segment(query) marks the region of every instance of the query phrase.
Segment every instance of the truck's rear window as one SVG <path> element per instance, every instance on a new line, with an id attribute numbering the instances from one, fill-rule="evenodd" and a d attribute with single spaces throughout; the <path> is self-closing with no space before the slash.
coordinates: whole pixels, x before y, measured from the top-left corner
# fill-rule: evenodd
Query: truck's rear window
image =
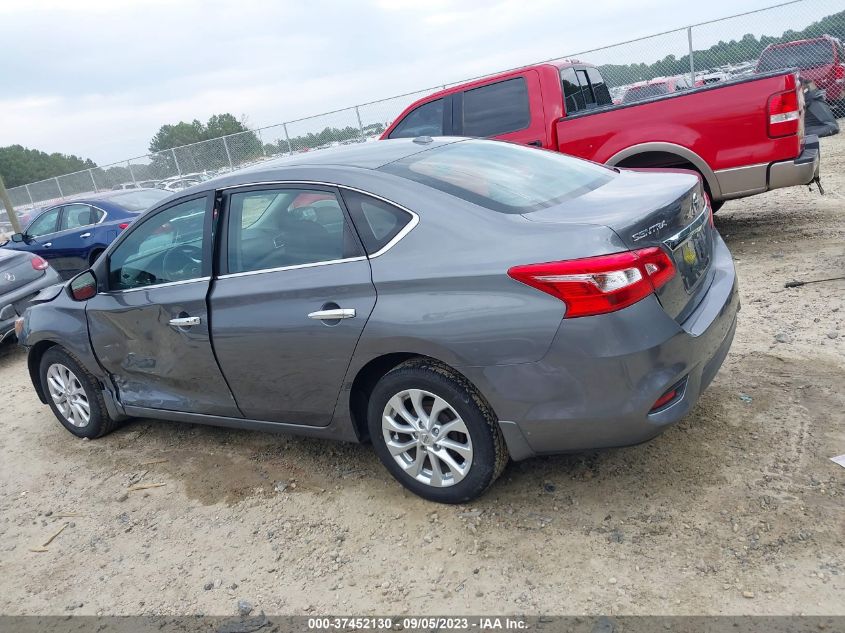
<path id="1" fill-rule="evenodd" d="M 810 68 L 832 64 L 834 60 L 833 53 L 833 47 L 827 40 L 788 45 L 767 50 L 761 55 L 757 70 L 763 72 L 791 68 Z"/>
<path id="2" fill-rule="evenodd" d="M 535 149 L 511 143 L 477 140 L 457 142 L 416 154 L 379 168 L 384 171 L 418 182 L 497 212 L 519 214 L 546 208 L 596 189 L 615 177 L 612 169 L 555 152 Z"/>

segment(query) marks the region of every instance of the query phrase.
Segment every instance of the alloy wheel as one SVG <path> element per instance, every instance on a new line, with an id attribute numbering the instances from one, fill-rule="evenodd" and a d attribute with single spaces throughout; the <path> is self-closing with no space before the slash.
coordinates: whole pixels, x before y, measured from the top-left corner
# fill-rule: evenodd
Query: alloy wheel
<path id="1" fill-rule="evenodd" d="M 50 395 L 59 412 L 70 425 L 81 428 L 87 426 L 90 420 L 90 404 L 82 384 L 72 370 L 60 363 L 56 363 L 49 366 L 47 373 L 47 382 Z"/>
<path id="2" fill-rule="evenodd" d="M 465 423 L 457 411 L 442 398 L 430 392 L 417 389 L 406 389 L 394 395 L 385 406 L 382 418 L 382 434 L 388 450 L 396 462 L 410 477 L 433 487 L 448 487 L 456 484 L 465 478 L 472 466 L 473 452 L 472 441 Z"/>

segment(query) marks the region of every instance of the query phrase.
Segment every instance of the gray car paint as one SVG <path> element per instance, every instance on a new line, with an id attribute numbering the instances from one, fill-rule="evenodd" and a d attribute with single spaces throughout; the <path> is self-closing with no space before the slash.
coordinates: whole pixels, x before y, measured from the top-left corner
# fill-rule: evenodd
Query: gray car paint
<path id="1" fill-rule="evenodd" d="M 382 256 L 284 272 L 282 284 L 302 287 L 305 295 L 289 302 L 270 296 L 274 272 L 210 281 L 211 335 L 223 372 L 206 358 L 195 364 L 192 350 L 212 346 L 204 329 L 193 342 L 188 334 L 156 339 L 147 350 L 167 373 L 167 381 L 149 380 L 147 398 L 124 402 L 128 356 L 113 337 L 90 347 L 83 303 L 74 303 L 66 293 L 29 311 L 22 343 L 30 347 L 55 341 L 69 348 L 103 384 L 118 413 L 351 440 L 360 439 L 350 412 L 351 387 L 360 370 L 387 353 L 421 354 L 444 361 L 468 377 L 495 409 L 513 457 L 644 441 L 683 416 L 715 373 L 730 344 L 738 308 L 735 274 L 728 250 L 713 229 L 713 263 L 686 312 L 665 307 L 654 295 L 618 312 L 594 317 L 562 320 L 564 306 L 559 300 L 508 278 L 506 271 L 513 265 L 591 256 L 628 250 L 627 234 L 661 215 L 671 221 L 647 243 L 658 243 L 688 217 L 675 221 L 686 194 L 698 184 L 695 176 L 680 174 L 636 174 L 636 197 L 619 185 L 593 197 L 581 213 L 561 214 L 553 210 L 523 216 L 499 214 L 414 182 L 372 168 L 458 139 L 438 139 L 422 145 L 406 139 L 317 152 L 240 171 L 181 192 L 145 215 L 136 225 L 165 207 L 198 192 L 258 183 L 320 182 L 375 194 L 418 213 L 421 222 Z M 113 313 L 133 316 L 109 327 L 129 333 L 171 330 L 162 323 L 183 311 L 206 310 L 186 303 L 185 288 L 173 287 L 172 298 L 147 307 L 113 306 Z M 362 300 L 360 316 L 330 327 L 303 317 L 332 301 L 343 307 Z M 342 350 L 329 357 L 331 377 L 319 376 L 326 366 L 307 343 L 309 331 L 330 334 Z M 679 377 L 687 377 L 683 398 L 657 413 L 648 413 L 651 404 Z M 131 227 L 91 269 L 103 283 L 109 254 L 132 231 Z M 88 311 L 92 339 L 97 340 L 108 319 Z M 174 372 L 187 370 L 189 378 L 175 389 Z M 229 384 L 242 404 L 233 408 Z M 269 407 L 256 402 L 269 395 L 275 399 Z M 635 182 L 624 172 L 615 181 Z M 248 299 L 250 310 L 237 310 Z M 149 291 L 139 291 L 139 304 Z"/>

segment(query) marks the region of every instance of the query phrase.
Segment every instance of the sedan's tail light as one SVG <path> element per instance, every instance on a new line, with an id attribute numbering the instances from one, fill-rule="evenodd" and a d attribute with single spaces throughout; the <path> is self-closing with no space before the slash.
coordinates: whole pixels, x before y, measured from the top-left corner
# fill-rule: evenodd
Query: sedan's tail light
<path id="1" fill-rule="evenodd" d="M 119 224 L 118 226 L 120 230 L 124 230 L 131 224 L 128 222 L 124 222 Z"/>
<path id="2" fill-rule="evenodd" d="M 799 130 L 800 109 L 798 93 L 795 89 L 774 94 L 769 97 L 768 104 L 768 128 L 770 137 L 782 137 L 797 134 Z"/>
<path id="3" fill-rule="evenodd" d="M 49 267 L 49 263 L 44 259 L 39 256 L 34 256 L 30 261 L 31 265 L 34 270 L 41 271 L 45 270 Z"/>
<path id="4" fill-rule="evenodd" d="M 565 318 L 570 318 L 608 313 L 616 311 L 631 305 L 648 296 L 666 284 L 675 274 L 675 267 L 669 256 L 659 246 L 634 251 L 630 251 L 581 259 L 516 266 L 508 270 L 508 275 L 521 282 L 558 298 L 567 305 Z"/>

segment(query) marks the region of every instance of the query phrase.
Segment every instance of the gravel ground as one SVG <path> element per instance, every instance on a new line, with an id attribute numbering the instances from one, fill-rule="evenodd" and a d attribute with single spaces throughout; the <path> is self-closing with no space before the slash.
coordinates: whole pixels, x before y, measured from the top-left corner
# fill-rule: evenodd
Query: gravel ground
<path id="1" fill-rule="evenodd" d="M 721 372 L 690 416 L 656 440 L 634 448 L 540 459 L 510 465 L 500 481 L 476 504 L 466 507 L 435 506 L 408 494 L 386 474 L 369 447 L 173 423 L 137 421 L 98 441 L 77 441 L 62 429 L 31 389 L 21 350 L 7 345 L 0 352 L 0 614 L 237 614 L 239 599 L 269 613 L 845 614 L 845 470 L 828 459 L 845 452 L 845 281 L 785 289 L 784 282 L 845 275 L 845 135 L 822 140 L 824 197 L 797 187 L 726 204 L 716 219 L 738 262 L 743 306 L 734 346 Z M 127 492 L 128 486 L 141 482 L 163 486 Z M 44 542 L 66 524 L 66 528 L 44 548 Z"/>

